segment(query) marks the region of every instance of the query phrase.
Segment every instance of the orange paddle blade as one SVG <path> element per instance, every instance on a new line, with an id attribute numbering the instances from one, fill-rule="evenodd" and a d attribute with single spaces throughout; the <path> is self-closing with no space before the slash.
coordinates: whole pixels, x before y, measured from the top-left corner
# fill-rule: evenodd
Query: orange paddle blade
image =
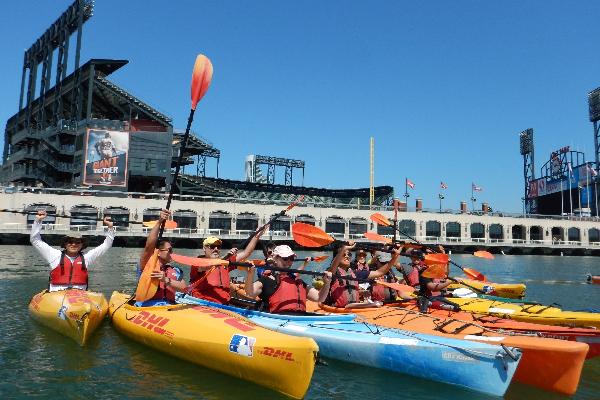
<path id="1" fill-rule="evenodd" d="M 392 224 L 388 218 L 383 215 L 379 213 L 375 213 L 370 216 L 370 219 L 378 225 L 391 226 Z"/>
<path id="2" fill-rule="evenodd" d="M 172 220 L 166 220 L 164 228 L 167 229 L 176 229 L 177 227 L 178 226 L 176 222 Z M 158 221 L 159 220 L 156 220 L 152 221 L 147 221 L 143 222 L 143 226 L 148 227 L 154 227 Z"/>
<path id="3" fill-rule="evenodd" d="M 329 256 L 325 255 L 321 255 L 323 256 L 317 256 L 311 257 L 311 261 L 319 263 L 320 262 L 322 262 L 329 258 Z"/>
<path id="4" fill-rule="evenodd" d="M 487 251 L 477 251 L 472 254 L 475 256 L 481 258 L 489 259 L 493 259 L 495 258 L 493 254 Z"/>
<path id="5" fill-rule="evenodd" d="M 446 278 L 448 275 L 448 265 L 446 264 L 431 264 L 422 274 L 423 277 L 437 279 Z"/>
<path id="6" fill-rule="evenodd" d="M 335 240 L 325 232 L 319 228 L 309 224 L 297 222 L 292 225 L 292 232 L 294 241 L 302 246 L 307 247 L 321 247 L 325 246 L 334 242 Z"/>
<path id="7" fill-rule="evenodd" d="M 160 267 L 158 256 L 158 250 L 156 249 L 145 265 L 141 275 L 139 279 L 138 284 L 136 290 L 136 301 L 145 301 L 152 298 L 155 294 L 157 290 L 159 285 L 159 281 L 155 278 L 151 278 L 152 272 L 159 271 Z"/>
<path id="8" fill-rule="evenodd" d="M 424 261 L 426 265 L 443 264 L 448 264 L 449 260 L 449 256 L 446 254 L 439 253 L 435 253 L 433 254 L 426 254 L 424 257 Z"/>
<path id="9" fill-rule="evenodd" d="M 174 262 L 185 265 L 197 267 L 209 267 L 221 265 L 228 265 L 230 261 L 219 259 L 214 259 L 201 257 L 197 257 L 185 256 L 177 254 L 172 254 L 171 257 Z"/>
<path id="10" fill-rule="evenodd" d="M 195 110 L 198 102 L 200 101 L 207 91 L 212 80 L 213 70 L 212 64 L 208 58 L 205 55 L 201 54 L 197 56 L 193 70 L 191 86 L 191 108 Z"/>
<path id="11" fill-rule="evenodd" d="M 394 283 L 376 280 L 374 282 L 379 285 L 387 287 L 394 290 L 412 293 L 415 291 L 415 288 L 411 286 L 398 283 Z"/>
<path id="12" fill-rule="evenodd" d="M 390 244 L 392 243 L 392 239 L 384 237 L 383 235 L 378 234 L 374 232 L 366 232 L 363 234 L 368 240 L 378 241 Z"/>
<path id="13" fill-rule="evenodd" d="M 487 282 L 487 278 L 480 272 L 471 268 L 463 267 L 462 269 L 465 274 L 470 278 L 476 280 L 484 282 Z"/>

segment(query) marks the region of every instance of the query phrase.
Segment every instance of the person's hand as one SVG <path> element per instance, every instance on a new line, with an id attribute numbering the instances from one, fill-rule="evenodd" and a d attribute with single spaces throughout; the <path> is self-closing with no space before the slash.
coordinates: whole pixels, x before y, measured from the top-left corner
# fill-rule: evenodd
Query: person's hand
<path id="1" fill-rule="evenodd" d="M 103 225 L 108 227 L 109 229 L 113 227 L 114 223 L 112 222 L 111 217 L 107 216 L 108 217 L 104 217 L 103 221 Z"/>
<path id="2" fill-rule="evenodd" d="M 251 263 L 251 266 L 248 267 L 246 271 L 247 275 L 246 281 L 248 281 L 248 279 L 254 276 L 254 272 L 256 269 L 256 265 L 255 267 L 254 263 Z"/>
<path id="3" fill-rule="evenodd" d="M 402 246 L 401 244 L 395 244 L 392 250 L 393 255 L 399 256 L 401 254 Z"/>
<path id="4" fill-rule="evenodd" d="M 323 280 L 325 284 L 330 284 L 332 279 L 332 273 L 330 271 L 326 271 L 323 275 Z"/>
<path id="5" fill-rule="evenodd" d="M 227 253 L 227 258 L 228 258 L 237 254 L 238 250 L 237 248 L 231 248 Z"/>
<path id="6" fill-rule="evenodd" d="M 162 209 L 160 212 L 159 217 L 159 222 L 161 222 L 161 223 L 169 219 L 170 215 L 171 215 L 171 211 L 166 209 Z"/>
<path id="7" fill-rule="evenodd" d="M 36 216 L 36 220 L 41 221 L 47 216 L 47 212 L 44 210 L 38 210 Z"/>
<path id="8" fill-rule="evenodd" d="M 165 271 L 154 271 L 156 272 L 152 272 L 150 276 L 151 278 L 155 278 L 166 283 L 167 278 L 165 273 L 163 272 Z"/>

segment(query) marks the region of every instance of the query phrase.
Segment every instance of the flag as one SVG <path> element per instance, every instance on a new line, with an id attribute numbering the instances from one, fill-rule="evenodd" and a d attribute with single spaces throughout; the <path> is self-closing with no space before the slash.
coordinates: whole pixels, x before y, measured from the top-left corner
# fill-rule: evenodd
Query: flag
<path id="1" fill-rule="evenodd" d="M 443 182 L 444 181 L 440 182 L 440 188 L 442 189 L 446 189 L 449 187 Z"/>
<path id="2" fill-rule="evenodd" d="M 597 176 L 598 174 L 596 170 L 589 165 L 588 164 L 588 169 L 592 176 Z"/>
<path id="3" fill-rule="evenodd" d="M 406 178 L 406 185 L 412 189 L 414 189 L 415 185 L 410 179 Z"/>
<path id="4" fill-rule="evenodd" d="M 483 189 L 475 184 L 473 182 L 472 185 L 472 190 L 475 191 L 482 191 Z"/>

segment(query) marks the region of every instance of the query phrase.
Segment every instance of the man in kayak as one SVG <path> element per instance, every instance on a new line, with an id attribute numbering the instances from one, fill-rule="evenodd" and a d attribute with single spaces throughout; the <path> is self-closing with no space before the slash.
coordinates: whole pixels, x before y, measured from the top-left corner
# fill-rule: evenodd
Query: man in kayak
<path id="1" fill-rule="evenodd" d="M 297 314 L 306 312 L 306 303 L 307 299 L 317 302 L 323 302 L 327 296 L 331 279 L 331 272 L 326 272 L 324 276 L 324 286 L 319 290 L 312 288 L 308 288 L 306 284 L 297 273 L 288 273 L 277 271 L 272 271 L 266 270 L 263 274 L 258 276 L 258 280 L 253 282 L 254 271 L 254 267 L 248 269 L 245 284 L 246 295 L 252 298 L 257 296 L 261 299 L 263 308 L 270 313 L 274 313 Z M 274 248 L 272 255 L 273 262 L 271 266 L 279 268 L 289 269 L 292 265 L 296 257 L 296 255 L 288 245 L 281 245 Z"/>
<path id="2" fill-rule="evenodd" d="M 87 247 L 86 241 L 79 232 L 71 232 L 64 237 L 62 245 L 62 250 L 58 250 L 50 246 L 43 241 L 41 237 L 42 221 L 47 215 L 47 211 L 39 210 L 31 229 L 30 242 L 48 264 L 51 270 L 48 291 L 54 291 L 63 290 L 71 288 L 87 290 L 88 286 L 88 268 L 93 265 L 98 258 L 111 248 L 115 235 L 115 230 L 110 217 L 103 218 L 103 224 L 108 227 L 105 240 L 101 245 L 83 255 L 82 251 Z"/>
<path id="3" fill-rule="evenodd" d="M 144 249 L 140 258 L 138 279 L 156 249 L 159 251 L 157 256 L 160 268 L 157 272 L 152 272 L 151 277 L 159 280 L 159 286 L 155 294 L 151 299 L 141 302 L 136 302 L 136 306 L 147 306 L 175 304 L 175 291 L 185 291 L 187 285 L 183 278 L 183 273 L 181 269 L 170 265 L 173 248 L 172 243 L 168 240 L 164 239 L 158 240 L 159 233 L 161 225 L 168 219 L 171 214 L 169 210 L 164 209 L 160 212 L 158 222 L 153 226 L 148 235 Z"/>
<path id="4" fill-rule="evenodd" d="M 397 246 L 393 248 L 392 253 L 377 251 L 371 261 L 374 270 L 359 270 L 355 271 L 350 267 L 351 263 L 351 251 L 354 247 L 354 244 L 339 246 L 328 271 L 337 276 L 332 282 L 329 289 L 329 294 L 324 303 L 331 306 L 342 308 L 349 308 L 362 306 L 359 294 L 360 287 L 357 280 L 373 280 L 381 277 L 387 274 L 396 262 L 400 254 L 401 247 Z M 354 279 L 350 280 L 343 279 L 344 275 Z"/>
<path id="5" fill-rule="evenodd" d="M 228 304 L 230 300 L 230 271 L 236 269 L 236 266 L 222 265 L 223 266 L 205 267 L 191 267 L 190 276 L 190 284 L 187 290 L 188 293 L 195 297 L 221 304 Z M 231 248 L 223 258 L 231 262 L 243 261 L 251 255 L 255 248 L 261 236 L 268 227 L 268 223 L 255 235 L 252 238 L 245 249 L 239 252 L 237 248 Z M 203 257 L 207 258 L 218 259 L 222 258 L 221 255 L 222 241 L 218 238 L 214 236 L 210 236 L 203 240 Z"/>

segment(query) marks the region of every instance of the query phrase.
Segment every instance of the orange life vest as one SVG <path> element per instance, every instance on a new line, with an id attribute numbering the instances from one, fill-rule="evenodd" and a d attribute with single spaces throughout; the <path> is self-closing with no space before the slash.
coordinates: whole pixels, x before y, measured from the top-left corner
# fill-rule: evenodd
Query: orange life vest
<path id="1" fill-rule="evenodd" d="M 291 311 L 298 312 L 305 312 L 306 310 L 307 291 L 302 280 L 298 277 L 293 278 L 288 274 L 278 274 L 274 276 L 277 283 L 277 286 L 274 292 L 268 299 L 269 312 L 274 313 L 278 313 Z"/>
<path id="2" fill-rule="evenodd" d="M 75 258 L 73 262 L 67 257 L 65 252 L 63 251 L 58 265 L 51 270 L 49 283 L 53 285 L 65 285 L 70 287 L 74 285 L 85 285 L 86 289 L 88 285 L 88 272 L 85 263 L 84 255 L 80 252 Z"/>

